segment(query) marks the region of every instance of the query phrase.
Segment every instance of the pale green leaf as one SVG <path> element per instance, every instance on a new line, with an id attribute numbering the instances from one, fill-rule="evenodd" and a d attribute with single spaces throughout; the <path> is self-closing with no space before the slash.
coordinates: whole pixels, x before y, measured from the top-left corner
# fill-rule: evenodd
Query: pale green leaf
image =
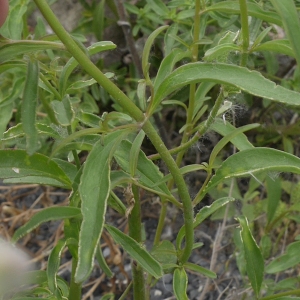
<path id="1" fill-rule="evenodd" d="M 62 220 L 68 218 L 77 218 L 81 217 L 81 212 L 79 208 L 71 207 L 55 206 L 57 207 L 49 207 L 42 210 L 37 213 L 31 217 L 31 218 L 26 224 L 21 227 L 17 229 L 12 238 L 12 242 L 14 243 L 19 239 L 36 228 L 43 223 L 50 221 L 58 220 Z"/>
<path id="2" fill-rule="evenodd" d="M 158 278 L 162 277 L 163 274 L 161 265 L 160 265 L 148 251 L 133 239 L 122 232 L 113 226 L 105 225 L 105 227 L 116 243 L 120 244 L 125 251 L 135 260 L 139 263 L 142 268 L 154 277 L 158 279 Z"/>
<path id="3" fill-rule="evenodd" d="M 300 159 L 295 156 L 279 150 L 268 148 L 254 148 L 246 150 L 236 153 L 225 160 L 210 181 L 204 191 L 205 193 L 214 187 L 225 179 L 242 176 L 251 176 L 257 172 L 270 171 L 274 171 L 291 172 L 296 174 L 300 174 Z"/>
<path id="4" fill-rule="evenodd" d="M 188 300 L 187 293 L 187 288 L 188 278 L 184 268 L 176 268 L 173 275 L 173 289 L 177 300 Z"/>
<path id="5" fill-rule="evenodd" d="M 258 297 L 263 279 L 264 271 L 264 261 L 260 250 L 253 237 L 249 227 L 247 219 L 243 216 L 236 218 L 240 222 L 241 228 L 241 232 L 240 232 L 245 254 L 246 266 L 247 273 L 252 287 L 257 297 Z"/>
<path id="6" fill-rule="evenodd" d="M 235 87 L 253 95 L 286 104 L 293 105 L 300 105 L 300 94 L 277 85 L 273 82 L 265 78 L 258 71 L 251 71 L 246 68 L 234 65 L 217 63 L 218 64 L 197 62 L 187 64 L 178 68 L 168 76 L 164 80 L 159 87 L 156 87 L 152 106 L 150 110 L 153 112 L 163 99 L 172 92 L 192 83 L 196 83 L 202 81 L 211 81 Z"/>

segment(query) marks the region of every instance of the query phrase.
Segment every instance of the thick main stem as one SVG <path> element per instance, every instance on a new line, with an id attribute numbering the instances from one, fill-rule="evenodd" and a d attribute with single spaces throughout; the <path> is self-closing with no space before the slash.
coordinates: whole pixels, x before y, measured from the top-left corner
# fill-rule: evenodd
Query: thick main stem
<path id="1" fill-rule="evenodd" d="M 190 256 L 192 249 L 194 240 L 193 225 L 193 210 L 191 201 L 187 187 L 178 167 L 171 155 L 149 120 L 145 120 L 145 117 L 143 113 L 124 93 L 101 72 L 91 61 L 79 47 L 70 35 L 66 31 L 54 14 L 45 0 L 33 0 L 55 33 L 64 44 L 67 49 L 73 56 L 87 73 L 93 77 L 114 99 L 117 103 L 125 109 L 132 118 L 141 123 L 143 129 L 167 166 L 177 186 L 179 195 L 183 205 L 186 233 L 186 245 L 180 259 L 182 263 L 186 262 Z"/>

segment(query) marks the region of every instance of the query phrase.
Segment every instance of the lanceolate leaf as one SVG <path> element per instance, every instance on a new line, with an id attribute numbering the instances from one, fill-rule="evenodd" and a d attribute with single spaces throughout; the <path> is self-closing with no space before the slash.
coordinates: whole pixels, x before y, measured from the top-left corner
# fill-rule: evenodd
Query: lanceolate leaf
<path id="1" fill-rule="evenodd" d="M 163 274 L 161 265 L 157 262 L 149 252 L 133 239 L 122 232 L 113 226 L 105 225 L 105 227 L 116 243 L 120 244 L 127 253 L 135 260 L 140 264 L 143 269 L 156 278 L 160 278 Z"/>
<path id="2" fill-rule="evenodd" d="M 298 65 L 300 64 L 300 23 L 298 13 L 295 4 L 296 3 L 292 0 L 287 0 L 283 1 L 279 0 L 271 0 L 271 2 L 275 8 L 282 19 L 284 29 L 293 49 Z"/>
<path id="3" fill-rule="evenodd" d="M 124 134 L 128 134 L 128 131 L 118 131 L 110 134 L 95 144 L 86 161 L 84 167 L 79 188 L 81 199 L 81 207 L 83 219 L 79 237 L 79 257 L 78 264 L 75 275 L 75 281 L 79 283 L 83 282 L 89 275 L 92 269 L 95 252 L 101 235 L 105 219 L 105 214 L 107 205 L 107 201 L 110 191 L 110 163 L 113 151 L 120 141 L 120 138 L 124 138 Z"/>
<path id="4" fill-rule="evenodd" d="M 163 174 L 159 170 L 157 166 L 150 160 L 146 156 L 143 151 L 140 150 L 138 156 L 136 175 L 140 182 L 144 185 L 150 188 L 153 188 L 170 196 L 170 192 L 167 188 L 165 184 L 159 182 L 163 178 Z M 114 156 L 118 163 L 126 172 L 130 173 L 129 155 L 132 144 L 128 141 L 124 140 L 120 145 Z M 156 183 L 160 183 L 159 185 L 156 186 Z"/>
<path id="5" fill-rule="evenodd" d="M 247 219 L 243 216 L 238 218 L 241 226 L 241 237 L 244 248 L 245 253 L 246 265 L 247 274 L 248 274 L 251 285 L 257 297 L 258 297 L 261 286 L 263 280 L 264 266 L 264 261 L 261 252 L 254 239 L 249 228 Z"/>
<path id="6" fill-rule="evenodd" d="M 184 269 L 185 268 L 176 268 L 174 272 L 173 279 L 173 289 L 177 300 L 188 300 L 187 293 L 187 284 L 188 280 L 187 275 Z"/>
<path id="7" fill-rule="evenodd" d="M 234 198 L 230 197 L 225 197 L 217 200 L 212 203 L 212 205 L 203 207 L 197 214 L 195 218 L 193 223 L 193 227 L 195 228 L 199 225 L 207 218 L 220 208 L 227 204 L 228 203 L 235 200 Z M 185 226 L 182 226 L 177 236 L 176 241 L 176 246 L 178 250 L 179 248 L 180 250 L 182 241 L 185 235 Z"/>
<path id="8" fill-rule="evenodd" d="M 234 177 L 245 176 L 251 176 L 256 172 L 271 171 L 275 171 L 290 172 L 300 174 L 300 159 L 295 156 L 279 150 L 268 148 L 254 148 L 242 151 L 235 154 L 226 159 L 208 184 L 204 191 L 205 193 L 225 179 Z"/>
<path id="9" fill-rule="evenodd" d="M 155 88 L 155 94 L 151 111 L 152 113 L 163 99 L 172 92 L 189 84 L 204 81 L 216 82 L 222 84 L 234 86 L 244 91 L 253 95 L 291 105 L 300 105 L 300 94 L 277 85 L 273 82 L 265 78 L 258 71 L 251 71 L 246 68 L 234 65 L 196 62 L 194 63 L 187 64 L 178 68 L 167 77 L 165 79 L 160 86 Z"/>
<path id="10" fill-rule="evenodd" d="M 68 177 L 58 165 L 58 164 L 51 160 L 47 157 L 41 154 L 36 153 L 30 156 L 23 150 L 0 150 L 0 178 L 13 178 L 36 177 L 42 177 L 46 179 L 52 179 L 56 181 L 61 183 L 60 186 L 70 189 L 72 184 Z M 30 183 L 34 183 L 32 180 Z"/>
<path id="11" fill-rule="evenodd" d="M 261 19 L 268 22 L 276 24 L 280 26 L 282 25 L 281 20 L 281 18 L 276 13 L 268 11 L 263 10 L 262 7 L 256 4 L 249 2 L 247 5 L 248 14 L 251 16 Z M 213 11 L 226 13 L 231 14 L 240 14 L 240 9 L 239 2 L 237 1 L 221 1 L 223 2 L 214 3 L 216 4 L 207 7 L 206 11 Z"/>
<path id="12" fill-rule="evenodd" d="M 62 220 L 68 218 L 82 217 L 81 216 L 81 212 L 79 208 L 71 207 L 64 207 L 58 206 L 60 207 L 52 207 L 46 208 L 41 211 L 37 213 L 23 226 L 17 229 L 13 236 L 12 241 L 12 242 L 16 243 L 15 242 L 26 234 L 30 232 L 41 224 L 49 221 L 58 220 Z"/>

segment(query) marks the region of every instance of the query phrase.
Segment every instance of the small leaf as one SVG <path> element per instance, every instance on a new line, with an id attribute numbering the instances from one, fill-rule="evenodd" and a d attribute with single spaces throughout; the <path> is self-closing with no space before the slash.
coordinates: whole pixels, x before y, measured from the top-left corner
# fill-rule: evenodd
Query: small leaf
<path id="1" fill-rule="evenodd" d="M 57 120 L 61 126 L 67 126 L 71 125 L 72 122 L 74 117 L 74 112 L 71 104 L 70 99 L 68 95 L 66 95 L 63 99 L 62 101 L 54 100 L 51 103 L 53 109 Z"/>
<path id="2" fill-rule="evenodd" d="M 223 120 L 217 118 L 210 128 L 211 129 L 220 134 L 223 136 L 226 136 L 232 133 L 236 128 L 228 122 L 227 121 L 225 125 L 223 121 Z M 254 148 L 254 147 L 249 141 L 246 135 L 242 133 L 239 133 L 238 136 L 232 138 L 231 141 L 237 148 L 238 150 L 242 151 L 248 149 Z"/>
<path id="3" fill-rule="evenodd" d="M 188 280 L 187 275 L 184 269 L 185 268 L 176 268 L 174 272 L 173 279 L 173 289 L 177 300 L 188 300 L 187 293 L 187 284 Z"/>
<path id="4" fill-rule="evenodd" d="M 193 271 L 203 275 L 209 278 L 216 279 L 214 278 L 218 278 L 217 277 L 216 273 L 198 265 L 191 263 L 187 262 L 182 266 L 185 268 Z"/>
<path id="5" fill-rule="evenodd" d="M 252 287 L 257 297 L 258 297 L 263 279 L 264 269 L 264 261 L 261 252 L 252 235 L 249 227 L 247 219 L 243 216 L 236 218 L 240 223 L 242 229 L 240 233 L 245 252 L 246 268 L 249 279 Z"/>
<path id="6" fill-rule="evenodd" d="M 162 173 L 161 173 L 156 165 L 150 160 L 146 156 L 142 150 L 140 150 L 138 156 L 138 161 L 137 166 L 136 175 L 139 181 L 144 185 L 151 188 L 155 185 L 155 190 L 168 195 L 172 195 L 169 190 L 164 183 L 159 182 L 163 177 Z M 120 145 L 114 156 L 117 162 L 121 167 L 124 170 L 128 173 L 130 172 L 129 167 L 129 155 L 132 144 L 128 140 L 124 140 Z"/>
<path id="7" fill-rule="evenodd" d="M 197 214 L 194 220 L 193 224 L 193 228 L 195 228 L 199 225 L 207 218 L 220 208 L 227 204 L 228 203 L 235 200 L 234 198 L 230 197 L 225 197 L 214 201 L 210 206 L 206 206 L 201 209 Z M 177 235 L 176 242 L 176 246 L 178 250 L 179 248 L 180 250 L 182 241 L 185 235 L 185 226 L 182 226 Z"/>
<path id="8" fill-rule="evenodd" d="M 159 0 L 147 0 L 147 3 L 149 3 L 152 10 L 154 10 L 159 16 L 166 17 L 168 15 L 169 11 L 167 7 L 164 3 L 163 1 Z"/>
<path id="9" fill-rule="evenodd" d="M 105 224 L 105 227 L 116 243 L 120 244 L 127 253 L 135 260 L 139 263 L 142 268 L 154 277 L 158 279 L 163 276 L 162 268 L 160 264 L 154 259 L 152 255 L 138 243 L 133 239 L 126 235 L 116 228 Z"/>
<path id="10" fill-rule="evenodd" d="M 291 172 L 296 174 L 300 174 L 300 159 L 295 156 L 279 150 L 269 148 L 265 148 L 254 148 L 242 151 L 235 154 L 226 159 L 222 164 L 210 181 L 204 191 L 205 193 L 225 179 L 242 176 L 250 176 L 257 172 L 270 171 L 274 171 Z"/>
<path id="11" fill-rule="evenodd" d="M 134 140 L 131 147 L 129 155 L 129 172 L 132 177 L 134 177 L 136 172 L 139 155 L 139 152 L 141 148 L 142 143 L 145 137 L 145 134 L 143 130 L 140 130 L 140 131 Z"/>
<path id="12" fill-rule="evenodd" d="M 282 22 L 280 16 L 276 13 L 269 11 L 263 10 L 261 6 L 257 4 L 249 2 L 247 2 L 247 5 L 248 15 L 251 16 L 261 19 L 270 23 L 272 23 L 281 26 Z M 218 2 L 212 5 L 207 7 L 206 11 L 214 11 L 229 14 L 234 14 L 239 15 L 240 13 L 240 7 L 239 2 L 235 1 L 221 1 L 223 2 Z"/>
<path id="13" fill-rule="evenodd" d="M 267 206 L 267 218 L 268 224 L 270 223 L 275 215 L 277 209 L 280 202 L 281 196 L 281 182 L 280 178 L 273 179 L 268 176 L 267 175 L 266 181 L 266 185 L 268 198 L 267 199 L 268 203 Z"/>
<path id="14" fill-rule="evenodd" d="M 81 217 L 81 213 L 79 208 L 71 207 L 64 207 L 60 206 L 58 207 L 52 207 L 46 208 L 39 212 L 34 215 L 26 224 L 21 227 L 17 229 L 12 238 L 12 242 L 14 243 L 19 239 L 36 228 L 41 224 L 49 221 L 60 220 L 68 218 L 76 218 Z"/>
<path id="15" fill-rule="evenodd" d="M 267 265 L 265 269 L 266 273 L 271 274 L 278 273 L 286 270 L 290 268 L 294 267 L 300 263 L 299 249 L 300 245 L 300 241 L 289 244 L 288 246 L 287 246 L 285 254 L 282 255 L 278 257 L 272 261 Z"/>
<path id="16" fill-rule="evenodd" d="M 295 54 L 293 50 L 289 41 L 287 40 L 281 39 L 283 40 L 276 40 L 268 41 L 259 45 L 254 48 L 253 47 L 253 52 L 264 51 L 269 51 L 282 54 L 288 55 L 292 57 L 295 57 Z"/>
<path id="17" fill-rule="evenodd" d="M 279 15 L 281 16 L 283 27 L 292 47 L 295 57 L 299 66 L 300 63 L 300 23 L 298 14 L 296 6 L 294 1 L 292 0 L 287 0 L 283 1 L 279 0 L 271 0 L 271 2 Z"/>
<path id="18" fill-rule="evenodd" d="M 259 124 L 249 124 L 238 128 L 234 130 L 230 133 L 229 134 L 224 136 L 215 146 L 212 151 L 209 160 L 209 166 L 211 169 L 216 158 L 220 151 L 224 148 L 226 144 L 239 134 L 252 129 L 256 128 L 261 125 Z"/>
<path id="19" fill-rule="evenodd" d="M 149 62 L 148 64 L 149 58 L 149 56 L 151 48 L 156 37 L 164 30 L 169 26 L 167 25 L 166 25 L 158 28 L 150 34 L 145 44 L 142 56 L 142 64 L 143 74 L 147 82 L 150 81 L 149 72 L 148 74 L 149 66 Z"/>
<path id="20" fill-rule="evenodd" d="M 26 80 L 24 90 L 21 115 L 22 115 L 22 124 L 23 128 L 26 138 L 26 145 L 27 152 L 30 156 L 37 151 L 40 147 L 38 139 L 38 133 L 36 127 L 36 114 L 38 91 L 39 70 L 38 61 L 35 60 L 33 61 L 30 60 L 28 63 L 28 68 Z"/>

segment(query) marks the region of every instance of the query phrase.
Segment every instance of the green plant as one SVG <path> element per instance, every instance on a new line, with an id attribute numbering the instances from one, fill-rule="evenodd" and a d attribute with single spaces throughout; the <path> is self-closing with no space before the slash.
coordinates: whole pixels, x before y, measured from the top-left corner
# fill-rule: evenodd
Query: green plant
<path id="1" fill-rule="evenodd" d="M 26 20 L 26 8 L 30 1 L 11 1 L 11 14 L 1 31 L 4 37 L 0 41 L 0 65 L 2 93 L 0 126 L 4 150 L 0 150 L 0 175 L 7 183 L 35 183 L 60 187 L 71 191 L 69 206 L 47 208 L 39 212 L 15 232 L 11 242 L 15 242 L 44 222 L 51 220 L 64 220 L 65 237 L 56 244 L 49 257 L 47 271 L 34 271 L 30 282 L 41 286 L 16 295 L 12 299 L 80 299 L 83 282 L 89 277 L 93 267 L 94 256 L 108 277 L 113 276 L 99 248 L 99 241 L 104 230 L 132 257 L 132 286 L 134 299 L 148 299 L 151 286 L 166 273 L 172 273 L 174 292 L 177 299 L 187 299 L 187 269 L 211 278 L 217 277 L 214 272 L 188 261 L 193 250 L 202 245 L 194 242 L 194 229 L 215 212 L 234 201 L 234 182 L 236 177 L 252 177 L 258 182 L 266 180 L 269 195 L 272 193 L 272 182 L 266 179 L 266 172 L 288 172 L 300 174 L 300 159 L 293 154 L 265 147 L 254 147 L 243 133 L 257 128 L 260 124 L 250 124 L 237 128 L 221 118 L 231 108 L 233 97 L 242 92 L 286 105 L 300 106 L 299 93 L 275 84 L 257 71 L 250 70 L 251 64 L 255 64 L 256 54 L 261 51 L 274 51 L 292 56 L 299 62 L 299 20 L 293 0 L 249 1 L 171 1 L 167 4 L 159 0 L 149 0 L 143 8 L 126 4 L 128 11 L 137 15 L 137 22 L 133 30 L 133 35 L 139 31 L 150 34 L 145 44 L 140 64 L 141 70 L 136 66 L 136 74 L 142 73 L 135 91 L 130 90 L 127 96 L 111 79 L 112 73 L 104 74 L 90 59 L 90 55 L 115 48 L 114 43 L 101 41 L 85 49 L 80 37 L 67 34 L 45 0 L 34 0 L 34 2 L 56 35 L 42 37 L 37 34 L 45 30 L 41 22 L 32 38 L 25 27 L 10 26 L 17 15 Z M 275 273 L 298 264 L 298 259 L 292 259 L 299 242 L 292 243 L 283 256 L 264 267 L 264 251 L 271 242 L 264 237 L 261 249 L 253 238 L 247 215 L 238 217 L 240 236 L 236 241 L 246 262 L 245 268 L 255 299 L 293 299 L 284 296 L 299 295 L 299 289 L 273 294 L 263 295 L 264 273 Z M 152 252 L 147 251 L 143 245 L 140 190 L 149 191 L 159 196 L 162 205 Z M 179 146 L 168 149 L 156 129 L 164 105 L 178 105 L 186 111 L 186 122 L 179 130 L 182 136 Z M 224 136 L 214 147 L 207 162 L 180 167 L 186 151 L 210 130 Z M 178 208 L 184 217 L 184 224 L 177 234 L 176 245 L 160 240 L 169 203 Z M 104 222 L 107 205 L 128 218 L 129 235 Z M 199 170 L 206 171 L 206 180 L 192 200 L 183 175 Z M 70 282 L 66 283 L 57 273 L 62 252 L 67 247 L 72 256 L 72 274 Z M 278 217 L 280 199 L 274 194 L 267 199 L 267 233 L 283 215 Z M 152 47 L 164 32 L 163 58 L 155 75 L 150 65 Z M 102 97 L 104 91 L 109 94 L 114 103 L 115 110 L 99 114 L 99 108 L 95 100 Z M 268 34 L 272 28 L 264 24 L 275 24 L 284 27 L 288 39 L 268 41 Z M 230 141 L 239 151 L 220 163 L 221 152 Z M 212 205 L 204 207 L 194 216 L 194 209 L 208 193 L 215 199 Z M 157 152 L 147 157 L 141 148 L 146 135 Z M 218 25 L 222 31 L 210 39 L 204 35 L 208 25 Z M 98 10 L 102 30 L 104 20 L 103 1 L 91 1 Z M 169 172 L 164 176 L 153 161 L 161 158 Z M 126 206 L 114 192 L 117 186 L 125 189 Z M 120 14 L 123 3 L 107 1 L 112 9 Z M 224 188 L 223 196 L 214 198 L 221 184 Z M 84 164 L 79 155 L 85 151 L 89 152 Z M 5 130 L 13 115 L 15 125 Z M 116 171 L 111 168 L 113 159 L 119 167 Z M 81 69 L 79 75 L 72 73 L 78 65 Z M 174 93 L 184 87 L 189 93 Z M 213 88 L 217 96 L 211 98 L 209 93 Z M 166 20 L 172 25 L 159 27 Z M 289 261 L 283 268 L 282 259 Z M 126 288 L 122 300 L 130 290 Z M 90 87 L 94 98 L 88 92 Z"/>

